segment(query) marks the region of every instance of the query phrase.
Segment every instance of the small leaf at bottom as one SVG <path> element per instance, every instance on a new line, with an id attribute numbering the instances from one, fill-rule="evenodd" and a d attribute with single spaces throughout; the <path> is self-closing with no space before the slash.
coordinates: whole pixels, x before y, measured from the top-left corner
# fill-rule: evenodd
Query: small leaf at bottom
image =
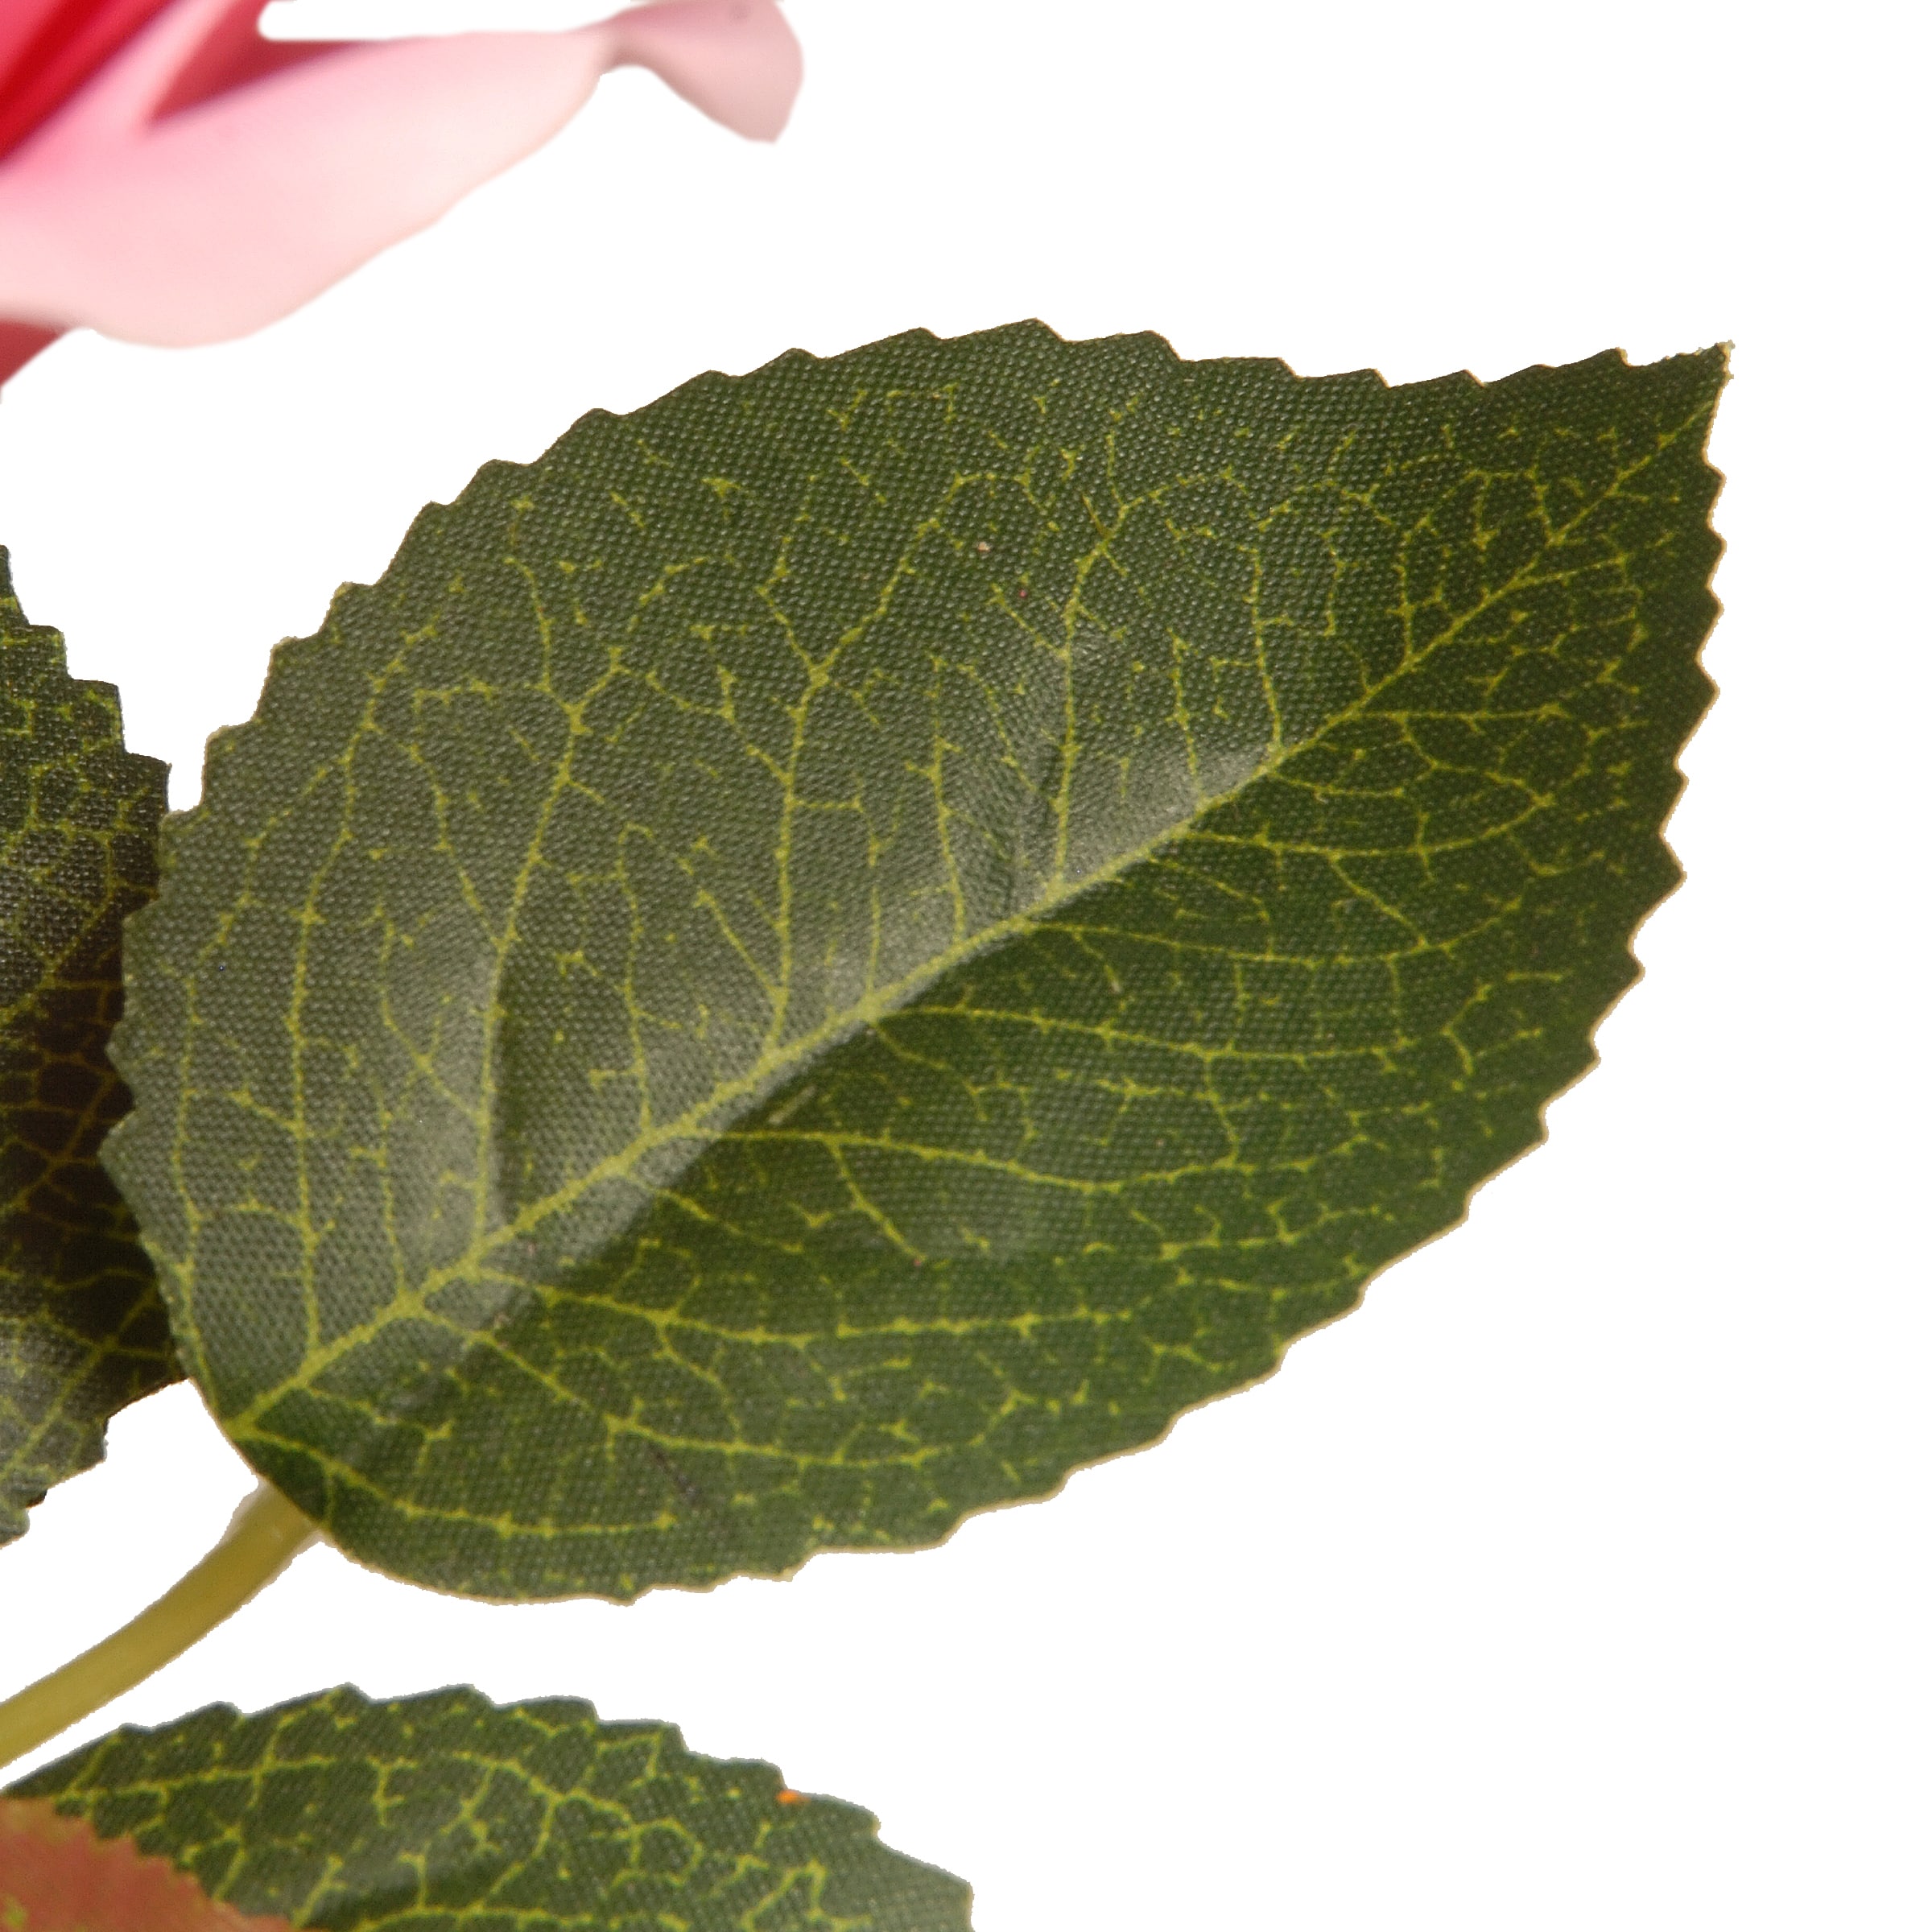
<path id="1" fill-rule="evenodd" d="M 382 1703 L 345 1688 L 251 1716 L 217 1706 L 157 1730 L 123 1729 L 32 1775 L 15 1790 L 170 1860 L 220 1901 L 332 1932 L 366 1932 L 389 1926 L 499 1932 L 969 1932 L 970 1892 L 961 1882 L 881 1846 L 873 1818 L 849 1805 L 791 1790 L 770 1765 L 698 1757 L 667 1724 L 601 1722 L 584 1703 L 558 1700 L 499 1707 L 466 1688 Z"/>

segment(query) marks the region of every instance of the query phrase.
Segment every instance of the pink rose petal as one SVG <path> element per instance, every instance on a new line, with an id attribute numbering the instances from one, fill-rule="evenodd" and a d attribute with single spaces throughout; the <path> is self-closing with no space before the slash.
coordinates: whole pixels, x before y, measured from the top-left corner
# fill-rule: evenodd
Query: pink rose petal
<path id="1" fill-rule="evenodd" d="M 663 3 L 632 10 L 607 23 L 618 60 L 649 68 L 704 114 L 748 138 L 774 141 L 782 130 L 803 80 L 802 56 L 798 42 L 774 0 L 663 0 Z"/>
<path id="2" fill-rule="evenodd" d="M 547 141 L 586 101 L 603 71 L 621 64 L 646 65 L 700 109 L 749 137 L 771 139 L 781 130 L 801 78 L 799 47 L 774 0 L 672 0 L 569 33 L 471 35 L 389 43 L 276 47 L 254 36 L 254 0 L 175 0 L 0 167 L 0 317 L 44 331 L 85 324 L 130 340 L 184 346 L 251 332 L 295 308 L 379 250 L 427 225 L 465 193 Z M 18 326 L 0 342 L 0 375 L 23 339 Z"/>
<path id="3" fill-rule="evenodd" d="M 194 1880 L 162 1859 L 142 1856 L 132 1839 L 101 1840 L 85 1820 L 60 1816 L 47 1802 L 0 1798 L 0 1926 L 26 1932 L 293 1932 L 280 1918 L 248 1917 L 211 1898 Z"/>

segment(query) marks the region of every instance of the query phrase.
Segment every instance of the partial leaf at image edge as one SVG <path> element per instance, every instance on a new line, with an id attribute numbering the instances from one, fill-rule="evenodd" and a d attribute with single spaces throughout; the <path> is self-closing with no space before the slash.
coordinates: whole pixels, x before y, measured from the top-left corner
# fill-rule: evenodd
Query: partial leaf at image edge
<path id="1" fill-rule="evenodd" d="M 107 1158 L 139 1216 L 188 1364 L 242 1451 L 350 1554 L 415 1581 L 491 1598 L 607 1595 L 789 1570 L 817 1549 L 930 1545 L 970 1511 L 1050 1492 L 1071 1468 L 1156 1439 L 1179 1411 L 1269 1373 L 1289 1340 L 1350 1309 L 1375 1271 L 1459 1218 L 1472 1187 L 1538 1140 L 1543 1105 L 1590 1064 L 1592 1028 L 1635 975 L 1629 935 L 1678 877 L 1660 832 L 1680 785 L 1674 758 L 1710 695 L 1696 656 L 1715 613 L 1707 439 L 1724 353 L 1386 387 L 1373 374 L 1303 380 L 1272 361 L 1183 362 L 1151 336 L 1071 344 L 1026 324 L 951 342 L 915 333 L 823 361 L 795 353 L 746 378 L 704 377 L 631 417 L 588 416 L 534 465 L 489 465 L 454 505 L 426 510 L 381 582 L 341 593 L 320 634 L 279 648 L 254 721 L 212 742 L 202 807 L 170 824 L 163 891 L 129 931 L 129 1016 L 115 1048 L 138 1103 Z"/>
<path id="2" fill-rule="evenodd" d="M 158 1729 L 123 1728 L 30 1775 L 11 1791 L 170 1863 L 225 1906 L 334 1932 L 369 1932 L 390 1923 L 515 1924 L 521 1932 L 588 1932 L 588 1928 L 675 1925 L 704 1932 L 969 1932 L 970 1890 L 957 1880 L 882 1846 L 872 1816 L 841 1802 L 791 1790 L 770 1765 L 692 1754 L 668 1724 L 600 1722 L 587 1704 L 558 1699 L 498 1707 L 467 1688 L 381 1703 L 341 1688 L 254 1715 L 216 1706 Z"/>
<path id="3" fill-rule="evenodd" d="M 110 685 L 70 678 L 60 633 L 27 623 L 14 595 L 7 554 L 0 548 L 0 1543 L 26 1530 L 27 1509 L 54 1484 L 99 1461 L 106 1421 L 121 1407 L 177 1378 L 163 1307 L 128 1212 L 99 1162 L 100 1141 L 126 1108 L 126 1091 L 107 1058 L 107 1039 L 121 1009 L 121 924 L 155 890 L 167 768 L 124 749 L 118 695 Z"/>

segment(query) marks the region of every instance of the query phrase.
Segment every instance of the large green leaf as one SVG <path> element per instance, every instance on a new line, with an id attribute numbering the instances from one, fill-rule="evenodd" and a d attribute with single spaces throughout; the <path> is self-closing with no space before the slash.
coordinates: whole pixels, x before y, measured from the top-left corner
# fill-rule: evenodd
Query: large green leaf
<path id="1" fill-rule="evenodd" d="M 1591 1029 L 1634 973 L 1629 935 L 1677 876 L 1659 829 L 1679 786 L 1674 756 L 1709 696 L 1695 656 L 1714 611 L 1705 443 L 1723 353 L 1387 388 L 1373 375 L 1303 381 L 1273 362 L 1183 363 L 1153 336 L 1071 345 L 1026 324 L 949 343 L 914 334 L 824 362 L 795 353 L 744 379 L 704 377 L 632 417 L 588 416 L 535 465 L 488 467 L 454 506 L 426 510 L 381 583 L 343 592 L 320 636 L 280 648 L 255 722 L 214 741 L 203 806 L 172 825 L 164 890 L 130 931 L 130 1017 L 116 1046 L 138 1100 L 109 1159 L 140 1216 L 189 1365 L 243 1451 L 353 1554 L 423 1583 L 496 1597 L 606 1593 L 787 1569 L 819 1547 L 931 1544 L 968 1511 L 1050 1491 L 1071 1467 L 1155 1439 L 1178 1410 L 1269 1373 L 1287 1340 L 1350 1308 L 1374 1270 L 1459 1217 L 1471 1188 L 1538 1138 L 1542 1105 L 1589 1064 Z"/>
<path id="2" fill-rule="evenodd" d="M 98 1162 L 101 1138 L 126 1110 L 127 1093 L 106 1057 L 106 1040 L 121 1009 L 121 922 L 155 889 L 157 828 L 165 801 L 166 767 L 123 749 L 118 696 L 109 685 L 70 679 L 59 632 L 27 625 L 14 595 L 6 551 L 0 548 L 0 1543 L 27 1529 L 26 1511 L 54 1483 L 99 1461 L 105 1422 L 118 1408 L 176 1377 L 164 1311 L 130 1216 Z"/>
<path id="3" fill-rule="evenodd" d="M 971 1893 L 958 1880 L 885 1848 L 872 1816 L 843 1803 L 789 1790 L 772 1766 L 698 1757 L 665 1724 L 600 1723 L 586 1704 L 556 1699 L 499 1708 L 469 1689 L 378 1703 L 345 1688 L 254 1715 L 214 1706 L 159 1730 L 122 1729 L 28 1777 L 12 1793 L 86 1820 L 101 1839 L 131 1839 L 142 1853 L 167 1858 L 219 1902 L 333 1932 L 392 1926 L 422 1932 L 967 1932 Z"/>

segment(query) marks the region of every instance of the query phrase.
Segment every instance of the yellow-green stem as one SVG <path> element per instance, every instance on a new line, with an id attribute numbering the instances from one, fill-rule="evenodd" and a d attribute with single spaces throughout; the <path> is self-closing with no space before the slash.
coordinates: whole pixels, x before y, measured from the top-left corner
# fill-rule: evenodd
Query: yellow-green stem
<path id="1" fill-rule="evenodd" d="M 271 1486 L 266 1484 L 242 1506 L 221 1543 L 169 1591 L 113 1635 L 0 1704 L 0 1767 L 13 1761 L 87 1717 L 168 1663 L 241 1608 L 280 1573 L 316 1534 L 314 1525 Z"/>

